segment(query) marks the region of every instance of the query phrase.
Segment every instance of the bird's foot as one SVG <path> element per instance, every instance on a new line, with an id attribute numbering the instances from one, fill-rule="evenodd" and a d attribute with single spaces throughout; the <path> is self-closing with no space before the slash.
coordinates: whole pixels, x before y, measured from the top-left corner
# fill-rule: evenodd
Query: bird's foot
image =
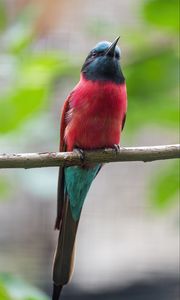
<path id="1" fill-rule="evenodd" d="M 120 152 L 120 145 L 118 144 L 114 144 L 113 147 L 116 153 L 116 154 Z"/>
<path id="2" fill-rule="evenodd" d="M 84 163 L 85 156 L 84 151 L 83 149 L 76 147 L 73 149 L 74 152 L 78 154 L 82 163 Z"/>

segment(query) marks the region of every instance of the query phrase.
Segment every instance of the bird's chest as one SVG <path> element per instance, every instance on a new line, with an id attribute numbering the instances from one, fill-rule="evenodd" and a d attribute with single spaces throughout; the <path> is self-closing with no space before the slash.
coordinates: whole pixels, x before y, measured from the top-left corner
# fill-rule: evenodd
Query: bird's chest
<path id="1" fill-rule="evenodd" d="M 81 95 L 79 95 L 79 98 L 74 98 L 74 102 L 72 102 L 71 109 L 71 114 L 67 128 L 67 135 L 70 135 L 74 137 L 74 144 L 79 147 L 88 149 L 95 148 L 99 148 L 112 145 L 119 142 L 121 123 L 123 116 L 123 99 L 121 91 L 117 85 L 115 86 L 102 86 L 90 89 Z"/>
<path id="2" fill-rule="evenodd" d="M 94 132 L 99 132 L 102 130 L 106 130 L 107 128 L 112 126 L 114 122 L 120 118 L 121 110 L 120 100 L 117 94 L 111 94 L 110 92 L 106 93 L 100 91 L 96 94 L 92 93 L 89 97 L 85 98 L 83 102 L 81 104 L 78 110 L 75 109 L 74 117 L 78 119 L 76 120 L 83 121 L 83 123 L 81 123 L 85 128 L 87 132 L 94 130 Z"/>

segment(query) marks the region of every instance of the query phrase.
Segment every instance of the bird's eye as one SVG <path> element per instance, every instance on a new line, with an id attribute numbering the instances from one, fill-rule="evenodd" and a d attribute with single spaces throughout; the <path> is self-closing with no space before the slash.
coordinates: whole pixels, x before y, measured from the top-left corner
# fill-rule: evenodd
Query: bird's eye
<path id="1" fill-rule="evenodd" d="M 92 59 L 93 58 L 97 56 L 97 52 L 95 51 L 93 51 L 91 55 Z"/>

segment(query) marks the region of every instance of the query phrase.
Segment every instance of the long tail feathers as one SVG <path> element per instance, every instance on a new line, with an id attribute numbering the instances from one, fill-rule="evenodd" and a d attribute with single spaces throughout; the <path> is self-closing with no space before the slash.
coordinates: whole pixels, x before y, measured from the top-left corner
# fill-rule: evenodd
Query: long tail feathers
<path id="1" fill-rule="evenodd" d="M 78 221 L 74 221 L 74 220 L 71 213 L 70 205 L 68 199 L 66 199 L 64 203 L 62 220 L 61 229 L 60 228 L 58 243 L 55 255 L 53 271 L 54 291 L 54 296 L 51 300 L 58 300 L 59 298 L 58 292 L 60 293 L 63 285 L 67 284 L 70 280 L 73 269 L 74 259 L 74 250 L 76 234 L 77 233 Z"/>
<path id="2" fill-rule="evenodd" d="M 54 284 L 53 287 L 53 291 L 52 300 L 58 300 L 60 297 L 63 285 L 62 287 L 62 285 L 58 285 L 58 286 Z"/>
<path id="3" fill-rule="evenodd" d="M 87 193 L 93 180 L 97 174 L 101 166 L 97 165 L 90 168 L 70 167 L 65 169 L 61 168 L 59 173 L 58 190 L 58 194 L 57 215 L 55 227 L 57 229 L 59 229 L 59 236 L 58 243 L 55 255 L 53 272 L 54 290 L 53 296 L 52 300 L 59 300 L 60 294 L 63 286 L 69 282 L 73 270 L 75 241 L 79 220 L 81 213 L 82 207 Z M 71 200 L 71 204 L 68 198 L 69 196 Z M 65 183 L 65 176 L 66 178 L 66 186 Z"/>

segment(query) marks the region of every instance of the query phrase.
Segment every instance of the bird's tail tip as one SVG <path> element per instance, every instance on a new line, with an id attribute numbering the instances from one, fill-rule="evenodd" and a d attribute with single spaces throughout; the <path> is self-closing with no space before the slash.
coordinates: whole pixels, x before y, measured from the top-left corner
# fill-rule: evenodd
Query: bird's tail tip
<path id="1" fill-rule="evenodd" d="M 59 285 L 53 284 L 53 291 L 52 300 L 59 300 L 60 298 L 61 293 L 62 291 L 63 285 Z"/>

